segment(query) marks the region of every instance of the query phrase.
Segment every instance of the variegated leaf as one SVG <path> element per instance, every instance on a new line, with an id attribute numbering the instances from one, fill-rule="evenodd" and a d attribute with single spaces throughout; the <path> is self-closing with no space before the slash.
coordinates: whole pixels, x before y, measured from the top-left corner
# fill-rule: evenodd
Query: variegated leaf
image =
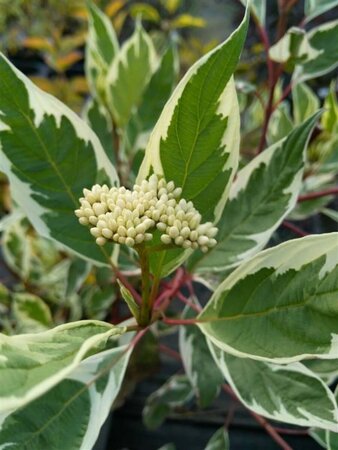
<path id="1" fill-rule="evenodd" d="M 327 431 L 325 437 L 326 448 L 329 450 L 338 450 L 338 432 Z M 335 393 L 335 398 L 337 402 L 338 400 L 338 389 L 336 386 Z"/>
<path id="2" fill-rule="evenodd" d="M 116 185 L 118 181 L 115 170 L 105 153 L 97 137 L 84 121 L 58 100 L 42 91 L 12 65 L 4 56 L 0 54 L 0 144 L 1 148 L 0 159 L 1 170 L 9 177 L 12 195 L 40 235 L 53 239 L 83 257 L 89 258 L 101 263 L 106 262 L 106 258 L 86 229 L 79 224 L 74 212 L 79 205 L 78 198 L 82 196 L 82 188 L 94 185 L 96 181 L 106 181 L 111 185 Z"/>
<path id="3" fill-rule="evenodd" d="M 307 23 L 316 17 L 337 6 L 338 6 L 338 0 L 305 0 L 305 3 L 304 10 L 306 18 L 305 17 Z"/>
<path id="4" fill-rule="evenodd" d="M 184 76 L 167 103 L 150 137 L 143 162 L 137 178 L 138 182 L 148 177 L 152 171 L 159 175 L 163 175 L 168 181 L 173 180 L 177 186 L 182 187 L 182 197 L 193 202 L 205 221 L 217 221 L 221 215 L 238 162 L 239 140 L 239 111 L 235 87 L 232 75 L 238 62 L 245 38 L 248 22 L 248 10 L 243 21 L 228 39 L 195 63 Z M 169 252 L 161 252 L 151 259 L 152 269 L 165 275 L 179 265 L 190 253 L 174 250 Z"/>
<path id="5" fill-rule="evenodd" d="M 322 379 L 327 385 L 331 385 L 338 377 L 338 359 L 322 360 L 324 359 L 307 359 L 303 361 L 303 364 Z"/>
<path id="6" fill-rule="evenodd" d="M 4 448 L 26 450 L 34 448 L 34 450 L 58 450 L 62 447 L 68 450 L 87 450 L 93 448 L 101 427 L 109 413 L 111 406 L 119 391 L 124 375 L 131 351 L 127 346 L 121 346 L 101 353 L 91 357 L 80 363 L 78 367 L 59 383 L 43 395 L 6 417 L 0 428 L 0 449 Z"/>
<path id="7" fill-rule="evenodd" d="M 154 46 L 149 36 L 138 22 L 132 36 L 124 43 L 109 69 L 106 82 L 106 86 L 107 106 L 112 114 L 117 125 L 121 127 L 127 124 L 132 114 L 140 104 L 143 93 L 151 77 L 157 66 L 157 58 Z"/>
<path id="8" fill-rule="evenodd" d="M 314 28 L 306 33 L 302 29 L 294 27 L 289 30 L 270 50 L 270 57 L 275 61 L 282 63 L 291 63 L 296 65 L 293 77 L 294 83 L 304 81 L 324 75 L 334 69 L 338 64 L 338 50 L 336 44 L 338 37 L 338 20 L 327 22 Z"/>
<path id="9" fill-rule="evenodd" d="M 285 138 L 294 128 L 290 114 L 290 110 L 289 105 L 285 100 L 277 107 L 273 113 L 270 118 L 268 130 L 267 135 L 267 141 L 269 145 L 271 145 Z"/>
<path id="10" fill-rule="evenodd" d="M 169 98 L 175 84 L 178 72 L 178 58 L 177 51 L 173 43 L 165 52 L 160 60 L 156 69 L 152 75 L 146 87 L 139 105 L 133 113 L 126 130 L 126 148 L 128 153 L 134 154 L 139 148 L 144 149 L 150 133 L 157 121 L 165 104 Z"/>
<path id="11" fill-rule="evenodd" d="M 315 113 L 319 109 L 320 105 L 319 100 L 311 88 L 304 83 L 299 83 L 292 89 L 293 107 L 293 113 L 296 125 L 299 125 Z"/>
<path id="12" fill-rule="evenodd" d="M 222 376 L 214 362 L 207 344 L 205 337 L 198 327 L 194 325 L 184 327 L 180 327 L 179 334 L 179 347 L 185 371 L 190 380 L 199 404 L 203 408 L 210 405 L 219 393 L 222 382 Z M 185 318 L 193 317 L 191 310 L 187 309 L 184 315 Z"/>
<path id="13" fill-rule="evenodd" d="M 96 99 L 92 97 L 87 103 L 83 112 L 83 116 L 86 121 L 91 128 L 97 135 L 106 154 L 111 163 L 115 164 L 116 161 L 115 154 L 116 149 L 114 148 L 113 141 L 113 128 L 112 119 L 109 113 L 105 107 Z"/>
<path id="14" fill-rule="evenodd" d="M 245 356 L 260 360 L 284 363 L 300 360 L 311 357 L 320 357 L 324 359 L 338 359 L 338 233 L 327 233 L 289 241 L 278 246 L 264 251 L 244 263 L 228 276 L 217 289 L 199 317 L 199 327 L 213 343 L 221 349 L 236 356 Z"/>
<path id="15" fill-rule="evenodd" d="M 225 353 L 210 343 L 210 347 L 215 359 L 228 383 L 245 406 L 262 416 L 279 421 L 306 427 L 318 427 L 338 432 L 338 408 L 333 394 L 321 379 L 300 363 L 296 362 L 285 365 L 281 365 L 244 358 L 239 358 Z"/>
<path id="16" fill-rule="evenodd" d="M 265 246 L 274 232 L 296 203 L 302 184 L 302 178 L 304 167 L 306 145 L 315 122 L 318 117 L 317 114 L 292 131 L 286 139 L 275 144 L 256 157 L 238 173 L 237 177 L 231 188 L 229 199 L 218 225 L 219 231 L 216 238 L 218 242 L 215 247 L 205 254 L 196 251 L 189 262 L 189 268 L 195 272 L 220 271 L 236 266 L 243 261 L 254 255 Z"/>
<path id="17" fill-rule="evenodd" d="M 81 361 L 90 354 L 103 350 L 109 338 L 124 332 L 124 328 L 115 327 L 104 322 L 92 321 L 81 321 L 69 323 L 41 333 L 10 336 L 0 334 L 0 346 L 1 350 L 0 363 L 0 413 L 7 414 L 35 399 L 56 385 L 78 367 Z"/>
<path id="18" fill-rule="evenodd" d="M 88 7 L 89 25 L 86 49 L 86 59 L 85 63 L 86 74 L 92 94 L 103 102 L 101 103 L 106 103 L 105 94 L 105 88 L 107 73 L 119 49 L 117 38 L 109 18 L 90 0 L 87 1 Z"/>
<path id="19" fill-rule="evenodd" d="M 207 444 L 207 445 L 204 450 L 230 450 L 230 446 L 228 434 L 225 429 L 224 426 L 216 431 Z"/>
<path id="20" fill-rule="evenodd" d="M 13 302 L 12 306 L 13 310 L 13 314 L 16 321 L 16 332 L 19 333 L 35 332 L 44 331 L 52 326 L 53 323 L 50 309 L 46 303 L 38 296 L 28 293 L 17 293 L 13 295 Z"/>
<path id="21" fill-rule="evenodd" d="M 162 424 L 173 408 L 183 405 L 190 400 L 193 396 L 192 388 L 189 379 L 184 375 L 174 375 L 162 386 L 148 397 L 143 412 L 143 420 L 145 425 L 150 429 L 156 429 Z"/>
<path id="22" fill-rule="evenodd" d="M 263 26 L 265 25 L 266 15 L 266 0 L 250 0 L 250 5 L 252 12 L 257 19 Z M 248 4 L 248 0 L 240 0 L 243 5 L 247 5 Z"/>

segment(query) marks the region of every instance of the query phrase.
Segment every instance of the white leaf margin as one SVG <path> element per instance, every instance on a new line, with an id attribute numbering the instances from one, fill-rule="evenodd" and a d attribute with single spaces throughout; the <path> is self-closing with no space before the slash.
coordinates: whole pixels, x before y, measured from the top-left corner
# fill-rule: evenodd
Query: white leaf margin
<path id="1" fill-rule="evenodd" d="M 338 263 L 338 232 L 333 232 L 316 235 L 311 235 L 294 240 L 288 241 L 275 247 L 270 248 L 259 253 L 249 260 L 245 262 L 231 273 L 218 287 L 202 312 L 201 315 L 207 310 L 216 310 L 222 294 L 226 290 L 230 290 L 235 284 L 249 275 L 253 274 L 264 268 L 268 267 L 276 269 L 275 274 L 277 275 L 282 274 L 291 269 L 298 271 L 304 265 L 326 255 L 326 261 L 318 276 L 322 278 L 333 270 Z M 283 364 L 294 362 L 307 358 L 332 359 L 338 358 L 338 334 L 332 334 L 331 339 L 331 343 L 325 354 L 304 354 L 291 357 L 285 357 L 269 358 L 245 353 L 238 350 L 217 339 L 208 332 L 208 321 L 203 322 L 196 322 L 201 330 L 212 343 L 222 350 L 235 356 L 252 358 L 261 361 L 268 361 Z"/>
<path id="2" fill-rule="evenodd" d="M 244 405 L 258 414 L 271 419 L 286 423 L 291 423 L 303 427 L 317 427 L 336 432 L 338 432 L 338 409 L 334 394 L 321 379 L 299 362 L 295 362 L 285 365 L 277 365 L 266 362 L 264 363 L 271 368 L 271 370 L 276 372 L 281 371 L 299 373 L 307 377 L 315 379 L 320 384 L 326 392 L 328 398 L 331 402 L 334 419 L 336 423 L 324 420 L 312 415 L 308 412 L 300 407 L 298 409 L 300 413 L 304 415 L 304 419 L 292 416 L 281 403 L 279 411 L 274 411 L 274 414 L 266 410 L 257 402 L 249 403 L 243 399 L 240 392 L 237 388 L 234 380 L 229 371 L 222 352 L 219 358 L 215 353 L 215 348 L 207 338 L 208 345 L 216 363 L 222 372 L 231 387 Z"/>
<path id="3" fill-rule="evenodd" d="M 51 376 L 48 377 L 30 389 L 23 395 L 19 397 L 13 395 L 1 398 L 0 409 L 0 423 L 10 413 L 16 409 L 23 406 L 46 392 L 65 378 L 78 366 L 90 349 L 113 336 L 121 334 L 125 332 L 125 327 L 113 327 L 105 332 L 96 334 L 85 340 L 75 355 L 71 363 Z M 25 349 L 28 342 L 38 341 L 43 336 L 53 336 L 59 331 L 68 330 L 72 328 L 76 328 L 90 324 L 102 326 L 103 322 L 92 320 L 85 320 L 78 322 L 73 322 L 61 325 L 45 332 L 8 336 L 0 334 L 0 350 L 2 343 L 7 343 Z M 0 355 L 0 362 L 6 363 L 6 357 Z"/>

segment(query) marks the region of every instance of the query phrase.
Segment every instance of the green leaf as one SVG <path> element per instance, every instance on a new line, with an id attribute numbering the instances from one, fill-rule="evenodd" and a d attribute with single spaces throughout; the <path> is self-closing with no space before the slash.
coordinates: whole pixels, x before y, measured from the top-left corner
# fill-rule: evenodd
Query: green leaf
<path id="1" fill-rule="evenodd" d="M 113 143 L 113 129 L 112 120 L 110 115 L 105 107 L 97 99 L 93 98 L 87 102 L 84 112 L 84 118 L 88 124 L 98 137 L 103 148 L 108 158 L 112 164 L 115 164 L 115 151 Z"/>
<path id="2" fill-rule="evenodd" d="M 307 49 L 305 62 L 300 65 L 296 68 L 294 76 L 296 80 L 303 81 L 324 75 L 335 69 L 338 64 L 338 49 L 336 43 L 338 39 L 338 20 L 328 22 L 313 29 L 307 33 L 309 48 Z"/>
<path id="3" fill-rule="evenodd" d="M 326 449 L 326 434 L 329 433 L 325 430 L 324 430 L 317 428 L 313 428 L 309 430 L 309 435 L 321 446 Z"/>
<path id="4" fill-rule="evenodd" d="M 18 293 L 13 295 L 13 310 L 14 316 L 17 322 L 16 332 L 22 333 L 44 331 L 52 326 L 52 318 L 50 309 L 42 299 L 35 295 L 28 293 Z"/>
<path id="5" fill-rule="evenodd" d="M 307 23 L 316 17 L 337 6 L 338 5 L 338 1 L 336 0 L 305 0 L 305 4 L 304 9 Z"/>
<path id="6" fill-rule="evenodd" d="M 125 42 L 117 56 L 114 60 L 109 70 L 107 78 L 107 97 L 108 101 L 107 106 L 111 112 L 118 126 L 122 127 L 127 124 L 133 112 L 139 105 L 142 99 L 142 95 L 151 77 L 157 66 L 157 58 L 154 46 L 149 36 L 139 23 L 136 28 L 132 36 Z"/>
<path id="7" fill-rule="evenodd" d="M 182 357 L 183 366 L 193 388 L 199 404 L 201 408 L 205 408 L 212 403 L 219 393 L 223 378 L 210 353 L 205 337 L 196 325 L 180 327 L 179 334 L 179 343 L 180 353 Z M 195 316 L 187 309 L 183 317 L 187 318 Z"/>
<path id="8" fill-rule="evenodd" d="M 304 360 L 303 363 L 305 366 L 321 378 L 325 383 L 329 385 L 333 383 L 336 379 L 338 375 L 338 360 L 336 359 L 331 360 L 315 359 L 311 359 L 307 360 Z"/>
<path id="9" fill-rule="evenodd" d="M 252 12 L 263 26 L 265 25 L 266 17 L 266 0 L 251 0 L 250 3 L 250 7 Z M 240 0 L 243 5 L 247 5 L 248 4 L 248 0 Z"/>
<path id="10" fill-rule="evenodd" d="M 290 114 L 288 102 L 284 101 L 278 106 L 270 117 L 269 126 L 267 134 L 267 142 L 271 145 L 286 137 L 294 128 Z"/>
<path id="11" fill-rule="evenodd" d="M 9 337 L 0 333 L 0 346 L 1 350 L 0 369 L 0 413 L 7 413 L 30 402 L 43 394 L 69 375 L 89 353 L 94 353 L 104 349 L 105 344 L 110 337 L 123 333 L 125 328 L 118 328 L 103 322 L 93 321 L 80 321 L 58 326 L 51 330 L 34 334 L 23 334 Z"/>
<path id="12" fill-rule="evenodd" d="M 327 449 L 330 450 L 338 450 L 338 432 L 334 432 L 330 431 L 326 433 L 326 441 Z M 335 392 L 335 398 L 337 402 L 338 400 L 338 390 L 336 387 Z"/>
<path id="13" fill-rule="evenodd" d="M 193 395 L 191 385 L 189 379 L 184 375 L 174 375 L 160 388 L 149 396 L 143 411 L 143 420 L 145 425 L 150 429 L 156 429 L 162 424 L 173 408 L 183 405 L 191 399 Z"/>
<path id="14" fill-rule="evenodd" d="M 90 0 L 87 0 L 89 21 L 89 25 L 86 49 L 86 59 L 85 64 L 86 74 L 92 94 L 105 102 L 104 92 L 107 74 L 110 67 L 119 49 L 117 38 L 109 18 Z"/>
<path id="15" fill-rule="evenodd" d="M 207 445 L 204 450 L 230 450 L 230 446 L 228 434 L 224 427 L 222 427 L 216 431 L 211 438 L 207 444 Z"/>
<path id="16" fill-rule="evenodd" d="M 292 131 L 286 139 L 272 146 L 253 159 L 249 164 L 239 171 L 230 191 L 230 196 L 218 225 L 219 231 L 216 237 L 218 243 L 205 254 L 196 251 L 189 262 L 189 268 L 195 272 L 220 271 L 236 266 L 243 261 L 254 255 L 266 245 L 274 232 L 296 203 L 302 184 L 302 178 L 304 167 L 306 145 L 318 114 Z"/>
<path id="17" fill-rule="evenodd" d="M 203 221 L 217 221 L 222 213 L 227 197 L 229 188 L 238 164 L 239 138 L 239 111 L 234 82 L 232 76 L 238 62 L 245 38 L 248 22 L 248 10 L 240 25 L 229 38 L 194 64 L 182 79 L 164 108 L 160 117 L 150 137 L 137 180 L 139 182 L 149 176 L 152 171 L 168 180 L 173 180 L 177 186 L 182 188 L 182 198 L 193 201 L 194 205 L 202 215 Z M 151 258 L 151 265 L 163 276 L 171 271 L 187 257 L 189 252 L 175 251 L 159 252 Z"/>
<path id="18" fill-rule="evenodd" d="M 102 263 L 106 263 L 106 258 L 86 229 L 79 224 L 74 212 L 79 205 L 78 198 L 82 196 L 82 189 L 96 183 L 98 174 L 112 186 L 117 184 L 118 180 L 115 170 L 108 159 L 96 135 L 77 115 L 56 99 L 40 90 L 2 55 L 0 55 L 0 122 L 0 141 L 1 145 L 0 162 L 2 171 L 8 176 L 13 197 L 39 233 L 54 240 L 83 257 Z"/>
<path id="19" fill-rule="evenodd" d="M 214 344 L 223 350 L 237 356 L 246 356 L 262 360 L 283 363 L 295 361 L 311 357 L 334 359 L 338 357 L 338 304 L 337 300 L 338 280 L 338 233 L 327 233 L 289 241 L 273 248 L 264 251 L 244 263 L 228 276 L 215 292 L 199 317 L 199 327 Z"/>
<path id="20" fill-rule="evenodd" d="M 315 113 L 319 109 L 320 105 L 319 100 L 313 91 L 304 83 L 299 83 L 292 89 L 293 105 L 293 111 L 295 122 L 298 125 L 303 122 Z"/>
<path id="21" fill-rule="evenodd" d="M 121 294 L 123 298 L 127 304 L 128 307 L 131 312 L 136 319 L 139 317 L 140 310 L 139 306 L 136 302 L 130 291 L 119 281 L 121 280 L 117 280 L 117 281 L 119 285 Z"/>
<path id="22" fill-rule="evenodd" d="M 134 154 L 141 146 L 143 149 L 143 142 L 148 135 L 149 131 L 152 130 L 156 122 L 160 116 L 162 110 L 171 93 L 177 77 L 178 67 L 178 60 L 176 47 L 171 44 L 162 57 L 157 68 L 151 77 L 148 84 L 145 89 L 140 103 L 138 107 L 134 112 L 127 127 L 129 152 Z"/>
<path id="23" fill-rule="evenodd" d="M 258 414 L 271 419 L 296 425 L 307 427 L 315 426 L 330 430 L 338 430 L 337 420 L 338 416 L 337 404 L 332 393 L 322 380 L 299 362 L 284 365 L 280 365 L 246 358 L 240 358 L 227 354 L 211 344 L 209 344 L 216 361 L 227 381 L 244 405 Z"/>
<path id="24" fill-rule="evenodd" d="M 109 413 L 111 406 L 119 391 L 130 355 L 130 351 L 124 346 L 112 349 L 94 356 L 81 363 L 76 370 L 46 393 L 8 416 L 1 425 L 0 432 L 0 445 L 5 444 L 7 448 L 14 450 L 43 450 L 47 448 L 51 450 L 59 450 L 61 446 L 68 450 L 86 450 L 92 448 L 98 436 L 100 429 Z"/>

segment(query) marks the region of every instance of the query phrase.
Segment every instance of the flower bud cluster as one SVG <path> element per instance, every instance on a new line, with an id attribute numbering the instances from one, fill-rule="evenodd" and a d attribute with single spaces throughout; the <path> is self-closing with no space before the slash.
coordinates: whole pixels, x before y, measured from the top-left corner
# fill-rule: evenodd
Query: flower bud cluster
<path id="1" fill-rule="evenodd" d="M 163 178 L 159 178 L 154 174 L 147 180 L 143 180 L 140 185 L 135 184 L 132 191 L 122 187 L 109 189 L 107 185 L 94 185 L 91 190 L 84 189 L 84 197 L 80 199 L 81 207 L 75 211 L 80 223 L 84 225 L 89 225 L 91 234 L 95 237 L 97 245 L 103 245 L 109 240 L 132 247 L 152 239 L 152 232 L 157 228 L 161 234 L 161 240 L 163 244 L 179 246 L 185 248 L 199 248 L 205 252 L 216 244 L 215 236 L 218 230 L 210 222 L 201 224 L 201 216 L 194 207 L 192 202 L 180 198 L 183 189 L 175 187 L 174 181 L 166 182 Z"/>

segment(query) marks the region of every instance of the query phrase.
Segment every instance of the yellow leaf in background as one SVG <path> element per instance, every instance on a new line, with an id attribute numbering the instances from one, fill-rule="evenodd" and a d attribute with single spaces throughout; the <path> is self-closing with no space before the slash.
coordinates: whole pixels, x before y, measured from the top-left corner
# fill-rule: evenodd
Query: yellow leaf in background
<path id="1" fill-rule="evenodd" d="M 158 23 L 161 19 L 159 14 L 157 10 L 152 6 L 148 4 L 144 3 L 139 3 L 132 5 L 130 8 L 130 12 L 132 16 L 132 17 L 136 18 L 136 17 L 141 15 L 142 19 Z"/>
<path id="2" fill-rule="evenodd" d="M 113 0 L 107 5 L 105 9 L 105 13 L 110 17 L 114 17 L 125 5 L 126 4 L 126 0 Z"/>
<path id="3" fill-rule="evenodd" d="M 177 11 L 181 4 L 181 0 L 162 0 L 162 2 L 161 2 L 170 14 L 172 14 Z"/>
<path id="4" fill-rule="evenodd" d="M 122 28 L 126 18 L 128 16 L 128 12 L 126 11 L 120 11 L 118 15 L 116 15 L 113 19 L 113 27 L 118 35 Z"/>
<path id="5" fill-rule="evenodd" d="M 206 23 L 206 22 L 203 18 L 199 17 L 192 16 L 188 14 L 181 14 L 170 23 L 170 27 L 172 28 L 176 28 L 197 27 L 205 27 Z"/>
<path id="6" fill-rule="evenodd" d="M 30 78 L 32 82 L 38 86 L 38 87 L 44 91 L 54 95 L 56 95 L 57 91 L 55 83 L 51 80 L 48 79 L 44 77 L 35 76 L 31 76 Z"/>
<path id="7" fill-rule="evenodd" d="M 62 72 L 66 71 L 67 69 L 78 61 L 82 59 L 83 57 L 82 53 L 77 51 L 75 51 L 63 56 L 57 57 L 55 61 L 55 67 L 57 71 Z"/>
<path id="8" fill-rule="evenodd" d="M 26 37 L 23 41 L 23 46 L 30 49 L 36 50 L 53 51 L 53 47 L 51 43 L 47 38 L 39 37 Z"/>
<path id="9" fill-rule="evenodd" d="M 79 32 L 79 33 L 69 36 L 63 36 L 59 43 L 59 47 L 62 53 L 67 53 L 72 51 L 84 45 L 86 39 L 87 33 L 83 32 Z"/>
<path id="10" fill-rule="evenodd" d="M 76 76 L 72 78 L 71 77 L 70 83 L 71 81 L 72 88 L 76 93 L 83 94 L 87 94 L 89 89 L 88 88 L 88 84 L 85 77 L 83 76 Z"/>
<path id="11" fill-rule="evenodd" d="M 87 8 L 85 7 L 78 7 L 73 10 L 71 16 L 72 17 L 76 19 L 85 20 L 87 20 L 88 16 Z"/>

